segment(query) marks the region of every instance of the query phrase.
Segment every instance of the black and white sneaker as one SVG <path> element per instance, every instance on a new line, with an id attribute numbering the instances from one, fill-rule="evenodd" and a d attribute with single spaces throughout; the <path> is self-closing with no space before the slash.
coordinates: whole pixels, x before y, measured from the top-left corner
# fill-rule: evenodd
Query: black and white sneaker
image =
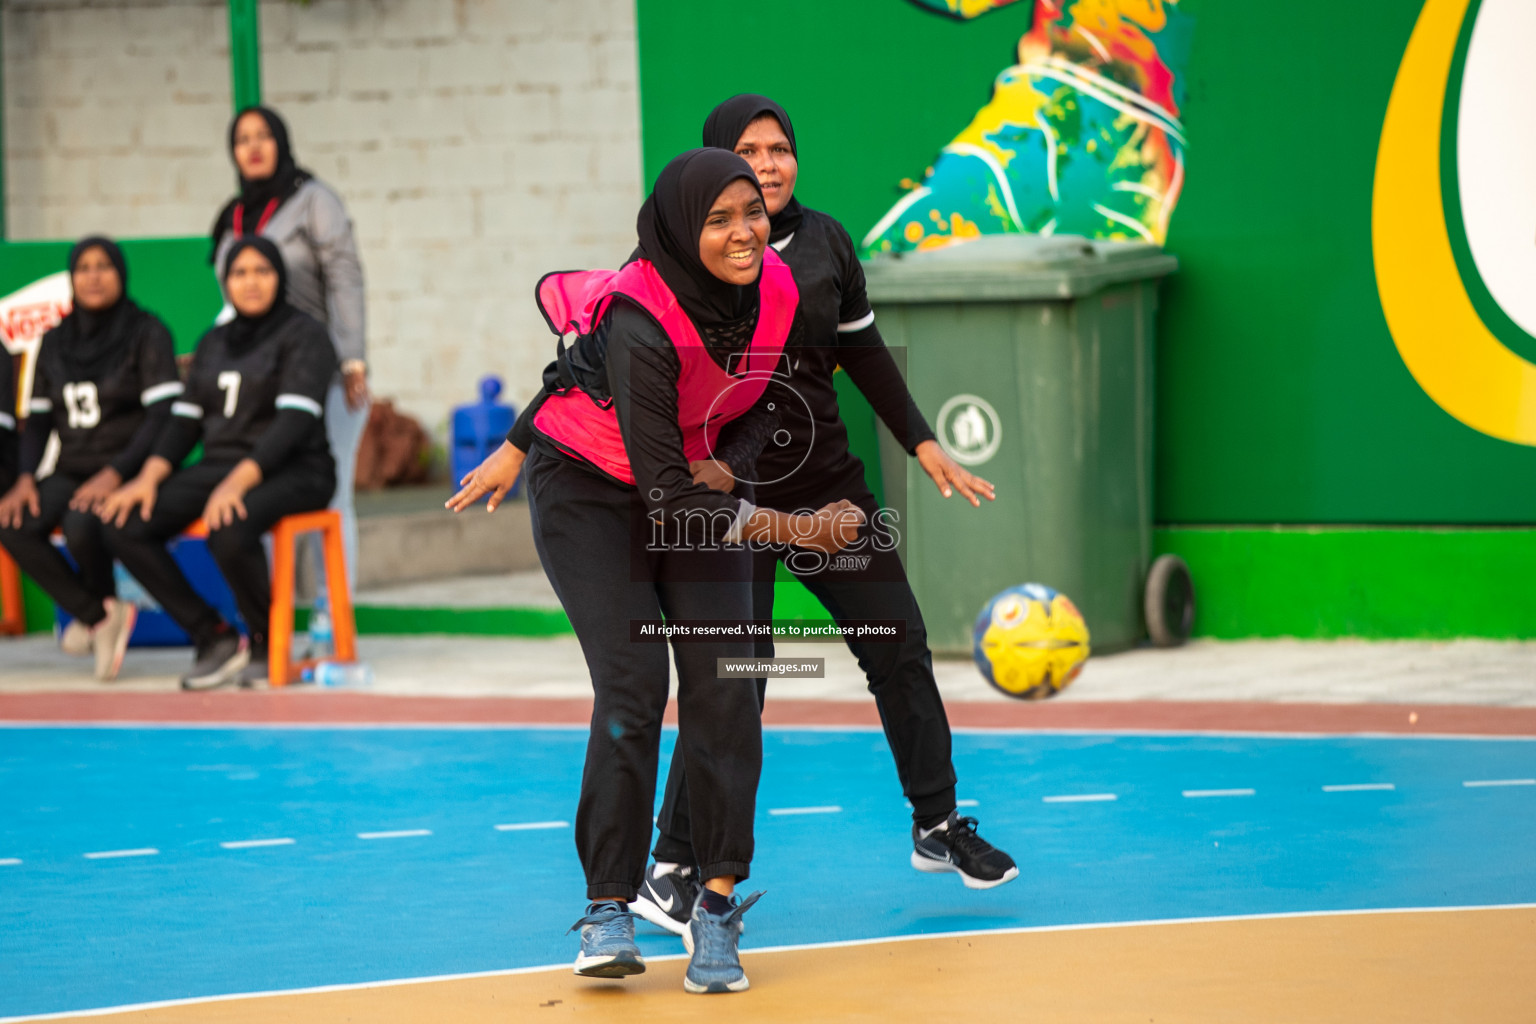
<path id="1" fill-rule="evenodd" d="M 664 862 L 656 862 L 649 870 L 635 901 L 630 906 L 631 911 L 653 924 L 679 936 L 685 935 L 693 909 L 701 888 L 692 868 Z"/>
<path id="2" fill-rule="evenodd" d="M 912 867 L 920 871 L 930 873 L 954 872 L 959 874 L 965 886 L 972 889 L 988 889 L 1005 883 L 1017 877 L 1018 869 L 1012 858 L 977 835 L 977 818 L 961 817 L 957 811 L 952 811 L 946 821 L 931 829 L 913 828 L 914 849 L 911 858 Z"/>
<path id="3" fill-rule="evenodd" d="M 212 638 L 197 645 L 194 666 L 181 680 L 182 690 L 208 690 L 236 682 L 249 660 L 249 649 L 247 639 L 225 623 Z"/>

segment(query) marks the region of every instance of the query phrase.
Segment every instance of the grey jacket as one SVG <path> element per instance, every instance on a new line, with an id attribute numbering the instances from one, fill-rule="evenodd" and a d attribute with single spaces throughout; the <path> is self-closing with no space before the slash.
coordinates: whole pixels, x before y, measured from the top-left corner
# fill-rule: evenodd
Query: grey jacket
<path id="1" fill-rule="evenodd" d="M 280 248 L 287 270 L 287 296 L 290 303 L 327 326 L 341 364 L 351 360 L 366 360 L 364 283 L 351 222 L 339 196 L 326 185 L 312 177 L 279 207 L 261 233 Z M 221 282 L 226 257 L 235 240 L 232 232 L 224 235 L 216 252 L 215 267 Z"/>

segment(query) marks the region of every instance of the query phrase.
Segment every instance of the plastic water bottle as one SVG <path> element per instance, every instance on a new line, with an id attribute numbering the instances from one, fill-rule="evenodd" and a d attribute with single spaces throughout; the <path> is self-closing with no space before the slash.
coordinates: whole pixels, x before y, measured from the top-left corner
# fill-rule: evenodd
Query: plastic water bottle
<path id="1" fill-rule="evenodd" d="M 326 688 L 367 688 L 373 685 L 373 674 L 370 666 L 364 662 L 346 662 L 320 661 L 312 667 L 304 670 L 303 675 L 304 680 Z"/>
<path id="2" fill-rule="evenodd" d="M 333 627 L 328 611 L 328 603 L 324 594 L 317 597 L 309 618 L 308 632 L 310 656 L 323 658 L 333 653 Z"/>

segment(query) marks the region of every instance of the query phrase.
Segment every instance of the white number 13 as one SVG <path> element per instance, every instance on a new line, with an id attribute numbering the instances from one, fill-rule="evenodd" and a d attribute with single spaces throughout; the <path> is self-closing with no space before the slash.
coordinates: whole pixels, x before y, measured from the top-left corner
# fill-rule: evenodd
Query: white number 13
<path id="1" fill-rule="evenodd" d="M 92 429 L 100 423 L 101 413 L 97 388 L 94 382 L 86 381 L 65 384 L 63 388 L 63 396 L 67 412 L 68 426 L 73 429 Z"/>
<path id="2" fill-rule="evenodd" d="M 241 374 L 237 371 L 225 371 L 218 374 L 217 383 L 219 388 L 225 391 L 225 398 L 223 412 L 225 418 L 233 418 L 236 409 L 241 380 Z"/>

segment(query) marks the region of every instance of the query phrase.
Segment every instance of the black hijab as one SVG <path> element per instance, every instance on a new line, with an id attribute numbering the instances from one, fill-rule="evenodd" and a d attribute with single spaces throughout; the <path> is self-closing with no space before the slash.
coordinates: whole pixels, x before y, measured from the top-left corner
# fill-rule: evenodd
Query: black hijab
<path id="1" fill-rule="evenodd" d="M 313 175 L 296 165 L 292 152 L 286 124 L 275 111 L 260 105 L 245 108 L 236 114 L 230 125 L 228 133 L 228 148 L 233 159 L 237 126 L 246 114 L 255 113 L 265 121 L 276 143 L 277 161 L 273 174 L 264 179 L 248 179 L 237 174 L 239 193 L 220 212 L 212 232 L 213 249 L 215 253 L 224 235 L 233 229 L 236 208 L 242 209 L 243 230 L 253 233 L 267 206 L 274 200 L 280 205 L 294 194 Z"/>
<path id="2" fill-rule="evenodd" d="M 125 260 L 119 245 L 105 236 L 88 236 L 75 243 L 68 254 L 68 268 L 71 279 L 80 260 L 91 249 L 100 248 L 115 268 L 120 278 L 121 292 L 117 301 L 110 307 L 100 310 L 87 310 L 76 304 L 59 325 L 62 356 L 68 366 L 82 378 L 94 377 L 109 364 L 124 357 L 127 352 L 127 342 L 134 325 L 138 308 L 127 296 L 128 273 Z"/>
<path id="3" fill-rule="evenodd" d="M 233 244 L 221 273 L 221 279 L 227 287 L 228 278 L 236 258 L 247 249 L 255 249 L 265 258 L 277 273 L 278 281 L 273 301 L 265 312 L 256 316 L 249 316 L 236 310 L 236 317 L 226 325 L 229 345 L 232 351 L 243 351 L 270 336 L 294 311 L 286 299 L 286 268 L 278 247 L 267 238 L 255 235 L 244 235 Z"/>
<path id="4" fill-rule="evenodd" d="M 684 311 L 707 338 L 718 328 L 737 328 L 744 324 L 755 325 L 759 302 L 758 281 L 746 286 L 734 286 L 716 277 L 704 265 L 699 256 L 699 239 L 709 212 L 722 191 L 738 178 L 748 181 L 756 190 L 758 181 L 747 163 L 733 153 L 720 149 L 705 148 L 686 151 L 671 160 L 661 172 L 636 221 L 639 241 L 638 255 L 651 262 Z"/>
<path id="5" fill-rule="evenodd" d="M 724 101 L 711 111 L 704 124 L 702 136 L 704 146 L 734 151 L 742 135 L 751 122 L 765 115 L 772 115 L 777 119 L 789 142 L 792 153 L 798 158 L 797 144 L 792 123 L 786 111 L 773 100 L 758 94 L 740 94 Z M 804 209 L 797 198 L 792 195 L 785 207 L 771 218 L 770 242 L 777 242 L 793 233 L 802 223 Z"/>

